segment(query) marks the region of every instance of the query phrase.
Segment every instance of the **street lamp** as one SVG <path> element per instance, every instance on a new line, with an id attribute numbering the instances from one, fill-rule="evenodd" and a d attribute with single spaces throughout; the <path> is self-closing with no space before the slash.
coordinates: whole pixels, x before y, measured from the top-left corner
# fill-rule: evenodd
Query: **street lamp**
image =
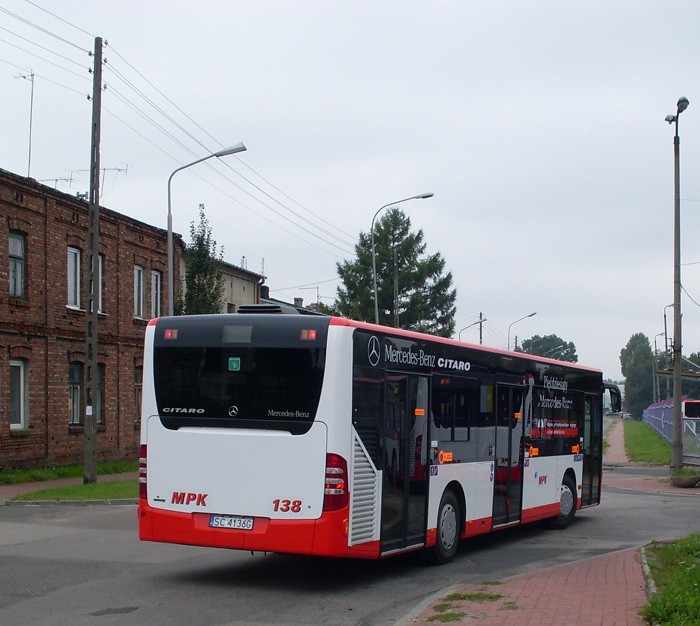
<path id="1" fill-rule="evenodd" d="M 174 286 L 173 263 L 173 240 L 172 223 L 171 200 L 171 182 L 173 177 L 177 172 L 214 157 L 218 158 L 245 151 L 247 148 L 242 142 L 235 145 L 217 152 L 213 153 L 182 166 L 174 170 L 171 174 L 168 180 L 168 192 L 167 199 L 168 203 L 167 226 L 167 241 L 168 283 L 169 315 L 174 316 Z"/>
<path id="2" fill-rule="evenodd" d="M 665 119 L 669 124 L 675 124 L 674 145 L 674 303 L 673 366 L 673 437 L 671 449 L 670 468 L 671 473 L 682 467 L 683 459 L 681 408 L 682 388 L 682 371 L 681 294 L 680 209 L 680 139 L 678 129 L 679 115 L 689 107 L 689 100 L 682 96 L 677 103 L 677 115 L 667 115 Z"/>
<path id="3" fill-rule="evenodd" d="M 529 314 L 516 320 L 509 325 L 508 330 L 508 348 L 506 349 L 510 350 L 510 330 L 513 325 L 527 318 L 528 318 L 532 317 L 536 315 L 536 312 L 533 312 Z"/>
<path id="4" fill-rule="evenodd" d="M 434 194 L 430 192 L 413 196 L 384 205 L 377 210 L 374 215 L 372 220 L 371 227 L 372 264 L 374 302 L 375 314 L 375 323 L 379 325 L 378 307 L 377 284 L 376 259 L 374 236 L 374 223 L 377 216 L 383 209 L 411 200 L 432 198 Z"/>
<path id="5" fill-rule="evenodd" d="M 661 392 L 660 389 L 660 380 L 657 371 L 659 367 L 659 357 L 656 338 L 659 337 L 665 337 L 665 332 L 655 334 L 654 339 L 654 353 L 652 363 L 653 396 L 653 401 L 657 403 L 660 399 Z"/>
<path id="6" fill-rule="evenodd" d="M 461 341 L 461 333 L 465 330 L 469 328 L 478 324 L 481 324 L 487 321 L 487 318 L 480 318 L 480 319 L 473 323 L 468 325 L 460 330 L 458 334 L 458 340 Z"/>
<path id="7" fill-rule="evenodd" d="M 557 353 L 562 351 L 566 349 L 568 347 L 566 343 L 562 343 L 549 350 L 548 350 L 541 356 L 546 357 L 554 358 Z"/>

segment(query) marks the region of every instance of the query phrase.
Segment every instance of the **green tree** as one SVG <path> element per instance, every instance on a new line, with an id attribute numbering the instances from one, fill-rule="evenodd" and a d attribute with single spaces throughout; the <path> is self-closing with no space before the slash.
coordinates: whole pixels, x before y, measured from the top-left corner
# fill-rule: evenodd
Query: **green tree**
<path id="1" fill-rule="evenodd" d="M 519 348 L 516 347 L 516 351 L 560 360 L 574 363 L 578 362 L 578 357 L 574 343 L 565 341 L 554 334 L 541 336 L 535 335 L 529 339 L 523 341 Z"/>
<path id="2" fill-rule="evenodd" d="M 411 232 L 411 221 L 400 209 L 392 208 L 374 226 L 379 318 L 380 324 L 447 337 L 454 333 L 456 290 L 452 288 L 452 272 L 445 273 L 445 262 L 439 252 L 432 255 L 427 255 L 423 231 Z M 345 317 L 362 321 L 374 322 L 374 311 L 371 233 L 361 233 L 355 247 L 356 259 L 337 264 L 337 270 L 343 284 L 337 290 L 336 309 Z"/>
<path id="3" fill-rule="evenodd" d="M 212 230 L 204 211 L 204 204 L 199 204 L 199 222 L 196 226 L 193 221 L 190 226 L 190 243 L 185 246 L 184 254 L 185 268 L 185 285 L 178 295 L 175 305 L 175 313 L 180 315 L 221 313 L 224 291 L 224 287 L 220 265 L 223 261 L 223 248 L 217 253 L 217 244 L 212 235 Z"/>
<path id="4" fill-rule="evenodd" d="M 653 402 L 653 378 L 652 369 L 654 362 L 651 346 L 648 338 L 642 333 L 636 333 L 629 340 L 625 348 L 621 350 L 620 357 L 621 371 L 625 378 L 625 403 L 629 412 L 635 417 L 640 417 L 643 410 Z"/>
<path id="5" fill-rule="evenodd" d="M 693 399 L 700 399 L 700 379 L 688 377 L 683 381 L 682 388 L 682 394 L 687 395 Z M 684 375 L 691 374 L 696 375 L 700 374 L 700 353 L 691 353 L 683 363 Z M 663 363 L 659 366 L 663 367 Z"/>
<path id="6" fill-rule="evenodd" d="M 338 310 L 335 302 L 329 305 L 328 305 L 320 301 L 318 302 L 310 303 L 306 308 L 310 310 L 324 315 L 335 316 L 340 316 L 340 312 Z"/>

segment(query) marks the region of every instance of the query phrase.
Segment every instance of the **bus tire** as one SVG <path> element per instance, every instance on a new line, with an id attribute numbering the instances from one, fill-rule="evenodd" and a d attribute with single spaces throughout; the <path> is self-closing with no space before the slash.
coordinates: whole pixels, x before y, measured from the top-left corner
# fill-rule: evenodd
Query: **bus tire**
<path id="1" fill-rule="evenodd" d="M 546 521 L 547 526 L 552 529 L 559 530 L 566 528 L 573 520 L 576 514 L 577 502 L 577 492 L 575 484 L 570 475 L 565 475 L 562 482 L 560 494 L 560 512 L 557 516 L 550 518 Z"/>
<path id="2" fill-rule="evenodd" d="M 436 543 L 432 553 L 433 561 L 439 564 L 445 564 L 451 562 L 455 557 L 458 547 L 460 535 L 460 511 L 456 496 L 449 488 L 443 493 L 438 510 Z"/>

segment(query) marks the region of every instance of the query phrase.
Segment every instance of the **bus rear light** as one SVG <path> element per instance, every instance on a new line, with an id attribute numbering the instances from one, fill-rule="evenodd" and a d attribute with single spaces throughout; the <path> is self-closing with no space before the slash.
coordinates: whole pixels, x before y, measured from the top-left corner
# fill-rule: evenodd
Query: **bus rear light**
<path id="1" fill-rule="evenodd" d="M 140 448 L 139 469 L 139 499 L 147 499 L 147 446 L 142 444 Z"/>
<path id="2" fill-rule="evenodd" d="M 332 511 L 339 510 L 347 506 L 349 499 L 349 495 L 347 485 L 347 462 L 341 456 L 333 454 L 328 454 L 326 460 L 326 468 L 323 511 Z"/>

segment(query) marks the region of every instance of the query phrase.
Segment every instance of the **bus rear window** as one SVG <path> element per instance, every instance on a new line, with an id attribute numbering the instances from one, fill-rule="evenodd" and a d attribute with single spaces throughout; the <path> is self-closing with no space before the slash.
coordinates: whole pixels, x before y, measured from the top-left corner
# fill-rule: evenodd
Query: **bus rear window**
<path id="1" fill-rule="evenodd" d="M 321 348 L 237 347 L 155 347 L 154 362 L 155 394 L 160 418 L 164 426 L 173 429 L 189 426 L 203 426 L 286 430 L 295 434 L 308 432 L 315 417 L 321 390 L 326 350 Z"/>

